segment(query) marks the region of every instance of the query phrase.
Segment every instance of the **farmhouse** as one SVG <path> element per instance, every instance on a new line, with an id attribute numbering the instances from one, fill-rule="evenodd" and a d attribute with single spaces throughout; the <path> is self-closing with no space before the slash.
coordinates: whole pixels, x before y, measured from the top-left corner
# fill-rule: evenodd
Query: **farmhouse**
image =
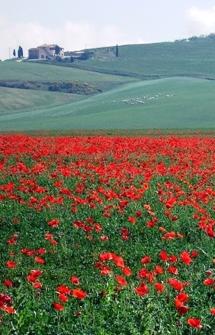
<path id="1" fill-rule="evenodd" d="M 28 58 L 34 60 L 52 60 L 56 58 L 57 57 L 63 57 L 64 55 L 64 49 L 59 46 L 56 44 L 45 44 L 40 46 L 39 46 L 36 48 L 32 48 L 28 50 Z"/>

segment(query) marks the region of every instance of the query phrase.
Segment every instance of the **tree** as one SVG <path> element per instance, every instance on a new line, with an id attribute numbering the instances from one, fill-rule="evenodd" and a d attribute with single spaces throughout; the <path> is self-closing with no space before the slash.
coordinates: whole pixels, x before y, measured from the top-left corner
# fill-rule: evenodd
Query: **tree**
<path id="1" fill-rule="evenodd" d="M 55 47 L 55 55 L 58 56 L 60 55 L 61 49 L 57 44 Z"/>
<path id="2" fill-rule="evenodd" d="M 13 52 L 13 56 L 16 57 L 16 50 L 14 48 Z"/>
<path id="3" fill-rule="evenodd" d="M 120 46 L 116 45 L 116 57 L 119 57 L 119 47 Z"/>
<path id="4" fill-rule="evenodd" d="M 19 60 L 21 58 L 23 58 L 23 48 L 20 46 L 19 45 L 18 52 L 18 56 Z"/>

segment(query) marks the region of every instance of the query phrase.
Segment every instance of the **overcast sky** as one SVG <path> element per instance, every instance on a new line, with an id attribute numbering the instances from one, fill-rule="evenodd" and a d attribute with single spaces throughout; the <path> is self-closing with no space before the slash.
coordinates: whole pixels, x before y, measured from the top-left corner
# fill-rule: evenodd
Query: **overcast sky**
<path id="1" fill-rule="evenodd" d="M 11 51 L 19 45 L 23 46 L 25 54 L 28 48 L 37 46 L 44 43 L 58 43 L 67 50 L 76 50 L 86 48 L 113 45 L 117 44 L 144 43 L 163 41 L 169 41 L 194 35 L 207 34 L 215 31 L 215 1 L 205 0 L 0 0 L 0 59 L 8 58 L 10 47 Z"/>

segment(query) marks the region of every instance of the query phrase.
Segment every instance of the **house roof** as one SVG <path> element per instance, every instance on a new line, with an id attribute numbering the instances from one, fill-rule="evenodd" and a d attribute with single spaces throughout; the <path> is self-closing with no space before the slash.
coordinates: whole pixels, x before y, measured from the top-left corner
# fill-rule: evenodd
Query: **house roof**
<path id="1" fill-rule="evenodd" d="M 38 48 L 55 48 L 60 46 L 56 44 L 55 44 L 44 44 L 37 47 Z M 62 48 L 60 47 L 60 49 L 64 49 Z"/>

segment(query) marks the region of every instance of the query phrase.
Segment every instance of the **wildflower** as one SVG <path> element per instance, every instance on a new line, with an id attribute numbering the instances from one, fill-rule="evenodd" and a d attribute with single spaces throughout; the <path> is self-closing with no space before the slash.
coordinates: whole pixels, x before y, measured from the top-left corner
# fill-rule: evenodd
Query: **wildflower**
<path id="1" fill-rule="evenodd" d="M 135 289 L 136 294 L 140 296 L 144 296 L 148 294 L 149 292 L 149 288 L 148 290 L 147 284 L 146 286 L 143 282 L 141 285 L 136 288 Z"/>
<path id="2" fill-rule="evenodd" d="M 16 267 L 16 262 L 10 260 L 6 262 L 6 266 L 11 269 L 17 268 Z"/>
<path id="3" fill-rule="evenodd" d="M 183 251 L 180 255 L 181 261 L 185 264 L 189 266 L 192 262 L 192 259 L 190 255 L 187 251 Z"/>
<path id="4" fill-rule="evenodd" d="M 64 310 L 64 306 L 62 304 L 55 302 L 53 302 L 52 307 L 57 311 L 63 311 Z"/>
<path id="5" fill-rule="evenodd" d="M 201 329 L 202 327 L 201 320 L 197 318 L 189 318 L 187 321 L 188 325 L 194 328 Z"/>
<path id="6" fill-rule="evenodd" d="M 80 283 L 80 281 L 78 277 L 74 276 L 73 275 L 70 279 L 71 283 L 75 285 L 79 285 Z"/>
<path id="7" fill-rule="evenodd" d="M 154 284 L 155 288 L 158 293 L 162 293 L 165 289 L 165 286 L 161 283 L 158 282 Z"/>
<path id="8" fill-rule="evenodd" d="M 9 288 L 13 287 L 14 283 L 12 281 L 8 279 L 7 279 L 3 281 L 3 285 L 8 288 Z"/>
<path id="9" fill-rule="evenodd" d="M 115 278 L 116 280 L 120 286 L 127 286 L 128 284 L 125 278 L 119 275 L 115 276 Z"/>
<path id="10" fill-rule="evenodd" d="M 178 291 L 179 291 L 183 290 L 184 286 L 184 284 L 178 280 L 174 278 L 170 278 L 168 281 L 168 283 L 169 283 L 171 287 Z"/>
<path id="11" fill-rule="evenodd" d="M 204 285 L 207 286 L 213 286 L 211 285 L 215 284 L 215 280 L 211 278 L 206 278 L 203 282 Z"/>
<path id="12" fill-rule="evenodd" d="M 72 296 L 78 299 L 83 300 L 85 297 L 86 299 L 87 294 L 86 292 L 79 288 L 71 290 L 71 292 Z"/>
<path id="13" fill-rule="evenodd" d="M 61 221 L 57 219 L 53 219 L 49 221 L 48 224 L 49 226 L 53 228 L 57 228 L 59 226 L 60 222 Z"/>

